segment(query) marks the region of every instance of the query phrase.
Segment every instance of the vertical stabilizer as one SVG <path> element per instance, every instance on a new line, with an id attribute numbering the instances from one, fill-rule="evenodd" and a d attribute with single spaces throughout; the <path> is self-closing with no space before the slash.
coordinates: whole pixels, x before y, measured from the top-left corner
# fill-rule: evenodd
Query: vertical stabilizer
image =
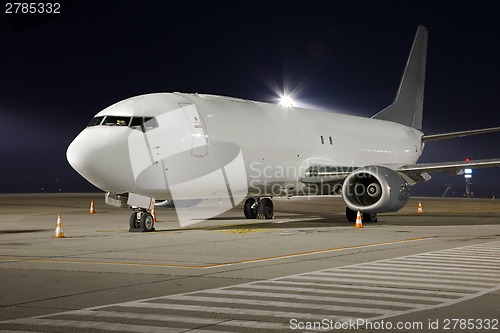
<path id="1" fill-rule="evenodd" d="M 423 103 L 424 95 L 425 74 L 428 32 L 424 26 L 419 26 L 412 47 L 399 88 L 393 103 L 372 117 L 374 119 L 385 120 L 395 122 L 421 130 L 422 130 Z"/>

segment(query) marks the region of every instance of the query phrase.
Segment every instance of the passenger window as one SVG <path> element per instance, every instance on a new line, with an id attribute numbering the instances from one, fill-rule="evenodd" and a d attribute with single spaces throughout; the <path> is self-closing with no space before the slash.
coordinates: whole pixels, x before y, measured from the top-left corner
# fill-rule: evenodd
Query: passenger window
<path id="1" fill-rule="evenodd" d="M 322 136 L 320 136 L 321 140 L 321 143 L 324 144 L 324 137 Z"/>
<path id="2" fill-rule="evenodd" d="M 331 135 L 329 138 L 330 145 L 333 145 L 333 141 Z"/>

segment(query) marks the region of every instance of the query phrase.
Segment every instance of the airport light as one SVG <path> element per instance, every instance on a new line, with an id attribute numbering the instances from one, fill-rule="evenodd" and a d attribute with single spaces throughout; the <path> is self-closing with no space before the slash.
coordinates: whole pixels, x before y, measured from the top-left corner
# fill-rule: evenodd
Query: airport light
<path id="1" fill-rule="evenodd" d="M 279 104 L 280 105 L 286 108 L 293 107 L 294 103 L 294 100 L 288 95 L 284 95 L 282 96 L 281 96 Z"/>
<path id="2" fill-rule="evenodd" d="M 465 187 L 465 195 L 467 198 L 471 198 L 473 195 L 473 194 L 471 190 L 471 185 L 472 171 L 473 173 L 472 168 L 466 168 L 464 169 Z M 465 160 L 467 163 L 470 162 L 470 158 L 468 157 L 467 156 Z"/>

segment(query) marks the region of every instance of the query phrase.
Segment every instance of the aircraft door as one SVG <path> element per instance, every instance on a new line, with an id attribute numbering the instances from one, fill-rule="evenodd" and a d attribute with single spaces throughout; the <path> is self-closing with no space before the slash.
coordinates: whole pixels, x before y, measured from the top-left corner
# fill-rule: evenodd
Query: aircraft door
<path id="1" fill-rule="evenodd" d="M 179 105 L 185 113 L 188 120 L 191 133 L 191 152 L 193 156 L 198 157 L 205 157 L 208 153 L 207 141 L 208 137 L 206 133 L 206 128 L 203 119 L 197 110 L 195 104 L 189 104 L 179 103 Z"/>

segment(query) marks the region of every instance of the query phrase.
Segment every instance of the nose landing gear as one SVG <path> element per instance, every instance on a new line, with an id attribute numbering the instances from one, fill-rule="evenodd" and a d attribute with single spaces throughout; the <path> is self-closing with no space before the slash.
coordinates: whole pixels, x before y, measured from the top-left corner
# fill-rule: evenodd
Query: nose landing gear
<path id="1" fill-rule="evenodd" d="M 246 200 L 244 206 L 244 214 L 247 219 L 274 219 L 274 210 L 273 203 L 271 198 L 261 198 L 263 199 L 251 197 Z"/>
<path id="2" fill-rule="evenodd" d="M 150 232 L 155 230 L 154 225 L 154 219 L 152 215 L 144 209 L 139 209 L 132 214 L 129 221 L 130 227 L 129 232 Z"/>

